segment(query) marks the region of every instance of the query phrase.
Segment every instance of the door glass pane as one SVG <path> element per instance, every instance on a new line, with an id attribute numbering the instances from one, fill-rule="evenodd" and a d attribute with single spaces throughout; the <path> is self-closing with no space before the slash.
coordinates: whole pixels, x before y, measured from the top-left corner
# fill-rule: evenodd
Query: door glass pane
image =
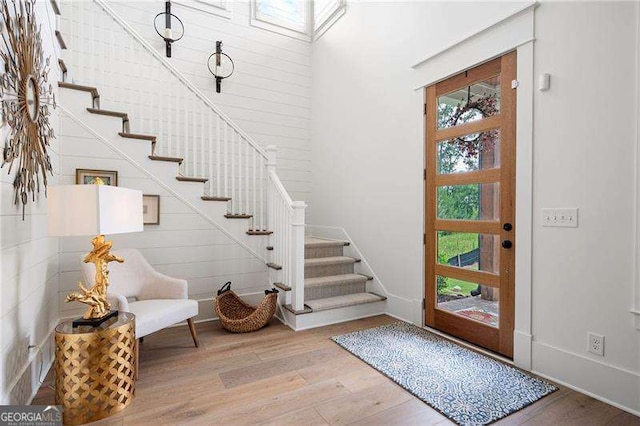
<path id="1" fill-rule="evenodd" d="M 474 270 L 496 273 L 499 271 L 499 255 L 500 243 L 498 235 L 471 233 L 467 233 L 444 231 L 437 231 L 437 260 L 440 264 Z"/>
<path id="2" fill-rule="evenodd" d="M 459 185 L 441 186 L 437 188 L 437 217 L 440 219 L 455 220 L 495 220 L 499 219 L 500 204 L 499 203 L 499 183 L 491 183 L 489 184 L 475 184 Z"/>
<path id="3" fill-rule="evenodd" d="M 439 174 L 445 174 L 465 172 L 496 168 L 500 167 L 500 132 L 497 128 L 483 132 L 465 135 L 457 138 L 441 141 L 437 143 L 437 169 Z"/>
<path id="4" fill-rule="evenodd" d="M 438 129 L 452 127 L 474 121 L 480 120 L 500 113 L 500 102 L 501 94 L 500 77 L 499 75 L 483 81 L 476 83 L 438 97 Z"/>
<path id="5" fill-rule="evenodd" d="M 499 326 L 499 289 L 481 285 L 465 281 L 437 275 L 436 277 L 437 293 L 437 308 L 473 320 L 495 327 Z"/>

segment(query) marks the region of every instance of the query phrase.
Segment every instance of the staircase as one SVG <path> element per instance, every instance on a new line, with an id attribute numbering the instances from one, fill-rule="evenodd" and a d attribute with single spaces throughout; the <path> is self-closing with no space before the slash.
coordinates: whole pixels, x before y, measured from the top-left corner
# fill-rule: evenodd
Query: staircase
<path id="1" fill-rule="evenodd" d="M 297 310 L 290 304 L 285 304 L 287 321 L 298 329 L 310 328 L 318 324 L 334 323 L 376 314 L 382 312 L 381 302 L 385 301 L 386 297 L 367 290 L 367 283 L 374 278 L 364 274 L 357 273 L 356 269 L 361 260 L 350 256 L 345 256 L 344 251 L 351 243 L 345 241 L 309 236 L 305 237 L 304 281 L 304 309 Z M 291 288 L 281 283 L 274 284 L 283 291 L 290 291 Z"/>
<path id="2" fill-rule="evenodd" d="M 366 290 L 371 277 L 356 273 L 360 259 L 343 254 L 349 242 L 316 237 L 304 237 L 305 202 L 292 201 L 278 176 L 276 166 L 276 147 L 262 148 L 235 124 L 102 0 L 63 3 L 73 16 L 66 23 L 69 36 L 58 30 L 60 44 L 69 52 L 59 64 L 64 80 L 59 82 L 61 110 L 73 121 L 132 164 L 163 188 L 263 262 L 269 273 L 269 284 L 281 289 L 281 319 L 296 330 L 382 313 L 385 297 Z M 73 24 L 86 21 L 101 23 L 103 32 L 93 29 L 87 35 L 86 26 Z M 134 68 L 133 63 L 140 63 L 154 73 L 150 76 Z M 114 36 L 116 45 L 128 46 L 126 50 L 110 48 Z M 119 26 L 118 31 L 105 28 L 107 24 Z M 74 42 L 78 42 L 80 52 L 74 52 Z M 152 81 L 163 83 L 153 88 Z M 150 98 L 150 107 L 143 103 Z M 86 64 L 86 54 L 92 58 Z"/>

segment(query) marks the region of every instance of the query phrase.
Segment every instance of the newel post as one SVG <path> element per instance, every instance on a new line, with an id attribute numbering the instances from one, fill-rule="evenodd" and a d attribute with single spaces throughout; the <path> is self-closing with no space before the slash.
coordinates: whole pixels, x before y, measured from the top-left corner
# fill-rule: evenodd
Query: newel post
<path id="1" fill-rule="evenodd" d="M 266 163 L 267 171 L 268 173 L 273 170 L 275 171 L 276 167 L 277 159 L 277 146 L 273 145 L 269 145 L 265 147 L 265 150 L 267 154 Z"/>
<path id="2" fill-rule="evenodd" d="M 295 311 L 300 311 L 304 309 L 304 252 L 305 214 L 306 204 L 302 201 L 294 201 L 292 204 L 292 218 L 291 241 L 292 247 L 291 254 L 292 276 L 293 281 L 291 286 L 292 292 L 292 306 Z"/>

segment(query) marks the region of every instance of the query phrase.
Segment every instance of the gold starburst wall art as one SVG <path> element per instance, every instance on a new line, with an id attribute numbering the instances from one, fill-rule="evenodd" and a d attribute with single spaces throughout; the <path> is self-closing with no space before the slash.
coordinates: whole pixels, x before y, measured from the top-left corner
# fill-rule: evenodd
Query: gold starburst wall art
<path id="1" fill-rule="evenodd" d="M 25 207 L 30 198 L 34 202 L 42 187 L 46 197 L 47 173 L 53 174 L 51 160 L 47 150 L 51 141 L 55 136 L 49 121 L 52 108 L 56 107 L 55 96 L 52 85 L 47 82 L 50 69 L 50 57 L 46 58 L 42 46 L 41 29 L 36 20 L 35 12 L 36 0 L 14 1 L 2 0 L 1 7 L 2 31 L 2 46 L 0 46 L 0 58 L 3 68 L 0 77 L 0 95 L 3 126 L 8 126 L 4 143 L 2 168 L 8 164 L 8 174 L 15 170 L 14 187 L 14 203 L 22 206 L 24 220 Z"/>

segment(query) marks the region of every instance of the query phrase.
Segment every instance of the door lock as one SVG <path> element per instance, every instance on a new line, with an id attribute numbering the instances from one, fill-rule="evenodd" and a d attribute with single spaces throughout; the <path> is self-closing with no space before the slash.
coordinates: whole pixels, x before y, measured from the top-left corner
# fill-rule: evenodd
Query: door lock
<path id="1" fill-rule="evenodd" d="M 502 245 L 503 248 L 508 249 L 512 248 L 513 244 L 512 241 L 508 240 L 503 240 L 501 245 Z"/>
<path id="2" fill-rule="evenodd" d="M 507 231 L 511 231 L 513 229 L 513 225 L 510 223 L 504 223 L 502 229 L 503 227 L 503 230 Z"/>

